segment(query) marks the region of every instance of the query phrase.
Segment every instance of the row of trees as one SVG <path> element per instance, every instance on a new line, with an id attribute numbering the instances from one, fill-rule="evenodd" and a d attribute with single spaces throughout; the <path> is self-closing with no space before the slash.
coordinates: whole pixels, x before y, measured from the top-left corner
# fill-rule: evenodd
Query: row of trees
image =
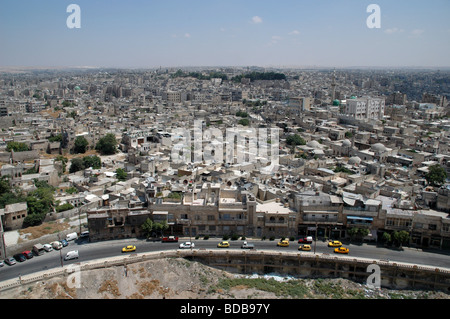
<path id="1" fill-rule="evenodd" d="M 403 230 L 401 231 L 395 231 L 392 233 L 384 232 L 382 236 L 381 241 L 386 245 L 392 245 L 400 247 L 405 244 L 409 243 L 410 236 L 409 232 Z M 363 238 L 369 235 L 369 228 L 351 227 L 347 232 L 351 240 L 362 241 Z"/>
<path id="2" fill-rule="evenodd" d="M 99 140 L 95 146 L 95 150 L 96 150 L 102 155 L 112 155 L 116 153 L 116 148 L 118 144 L 114 134 L 108 133 L 103 137 Z M 77 136 L 74 142 L 74 146 L 73 151 L 76 154 L 84 154 L 88 149 L 89 143 L 84 136 Z"/>

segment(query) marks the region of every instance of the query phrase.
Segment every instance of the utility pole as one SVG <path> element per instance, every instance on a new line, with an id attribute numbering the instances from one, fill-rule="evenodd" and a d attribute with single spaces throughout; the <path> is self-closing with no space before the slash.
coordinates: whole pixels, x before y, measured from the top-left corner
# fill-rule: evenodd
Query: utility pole
<path id="1" fill-rule="evenodd" d="M 316 221 L 315 239 L 314 244 L 314 255 L 316 252 L 316 247 L 317 239 L 318 225 Z"/>

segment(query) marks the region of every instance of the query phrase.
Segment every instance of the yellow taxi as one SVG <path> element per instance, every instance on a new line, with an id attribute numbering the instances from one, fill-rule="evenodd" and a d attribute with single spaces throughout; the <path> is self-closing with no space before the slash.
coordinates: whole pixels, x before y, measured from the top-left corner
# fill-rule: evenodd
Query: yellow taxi
<path id="1" fill-rule="evenodd" d="M 335 241 L 331 241 L 328 243 L 328 247 L 338 247 L 342 246 L 342 243 L 340 241 L 334 240 Z"/>
<path id="2" fill-rule="evenodd" d="M 217 247 L 220 248 L 226 248 L 230 247 L 230 245 L 228 241 L 220 241 L 222 242 L 218 243 Z"/>
<path id="3" fill-rule="evenodd" d="M 280 240 L 277 244 L 277 246 L 284 247 L 289 247 L 289 240 Z"/>
<path id="4" fill-rule="evenodd" d="M 122 248 L 122 253 L 127 252 L 132 252 L 136 251 L 136 246 L 132 245 L 128 245 Z"/>
<path id="5" fill-rule="evenodd" d="M 305 251 L 311 251 L 311 247 L 312 246 L 308 245 L 304 244 L 306 245 L 300 245 L 298 250 Z"/>
<path id="6" fill-rule="evenodd" d="M 336 253 L 347 254 L 349 253 L 349 249 L 345 247 L 337 247 L 339 248 L 335 248 L 334 251 Z"/>

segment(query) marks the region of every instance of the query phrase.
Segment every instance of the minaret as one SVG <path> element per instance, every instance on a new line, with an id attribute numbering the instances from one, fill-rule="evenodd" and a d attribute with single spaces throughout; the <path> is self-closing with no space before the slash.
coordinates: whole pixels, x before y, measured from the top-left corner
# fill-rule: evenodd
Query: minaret
<path id="1" fill-rule="evenodd" d="M 336 74 L 335 69 L 334 69 L 332 77 L 331 90 L 331 103 L 333 103 L 333 102 L 336 98 L 335 87 L 336 89 Z"/>

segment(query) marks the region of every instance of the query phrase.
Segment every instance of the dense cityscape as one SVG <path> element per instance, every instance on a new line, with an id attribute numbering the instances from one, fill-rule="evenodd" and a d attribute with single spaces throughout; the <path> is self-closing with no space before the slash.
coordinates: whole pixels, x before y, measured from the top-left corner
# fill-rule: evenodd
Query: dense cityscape
<path id="1" fill-rule="evenodd" d="M 87 214 L 87 228 L 91 241 L 109 239 L 149 236 L 140 227 L 149 218 L 154 222 L 165 222 L 171 235 L 214 236 L 300 237 L 315 234 L 336 239 L 358 236 L 365 240 L 394 241 L 394 233 L 407 232 L 402 244 L 448 249 L 450 245 L 448 163 L 449 127 L 448 112 L 449 72 L 437 70 L 304 70 L 248 68 L 210 68 L 193 69 L 115 70 L 44 70 L 2 74 L 1 113 L 2 130 L 1 179 L 9 184 L 2 189 L 2 218 L 4 231 L 37 225 L 66 210 L 77 216 L 79 210 Z M 264 158 L 250 154 L 254 149 L 244 143 L 238 146 L 244 156 L 226 154 L 224 137 L 228 128 L 237 128 L 241 133 L 263 128 L 269 135 L 264 144 L 271 149 Z M 208 160 L 206 153 L 208 147 L 225 154 L 217 160 Z M 200 148 L 195 148 L 194 131 L 196 123 L 200 123 Z M 186 153 L 182 161 L 174 159 L 173 153 L 178 144 Z M 181 127 L 192 133 L 182 141 L 177 133 Z M 53 192 L 47 196 L 38 191 L 48 186 Z M 207 133 L 219 129 L 214 138 Z M 271 134 L 279 140 L 271 145 Z"/>

